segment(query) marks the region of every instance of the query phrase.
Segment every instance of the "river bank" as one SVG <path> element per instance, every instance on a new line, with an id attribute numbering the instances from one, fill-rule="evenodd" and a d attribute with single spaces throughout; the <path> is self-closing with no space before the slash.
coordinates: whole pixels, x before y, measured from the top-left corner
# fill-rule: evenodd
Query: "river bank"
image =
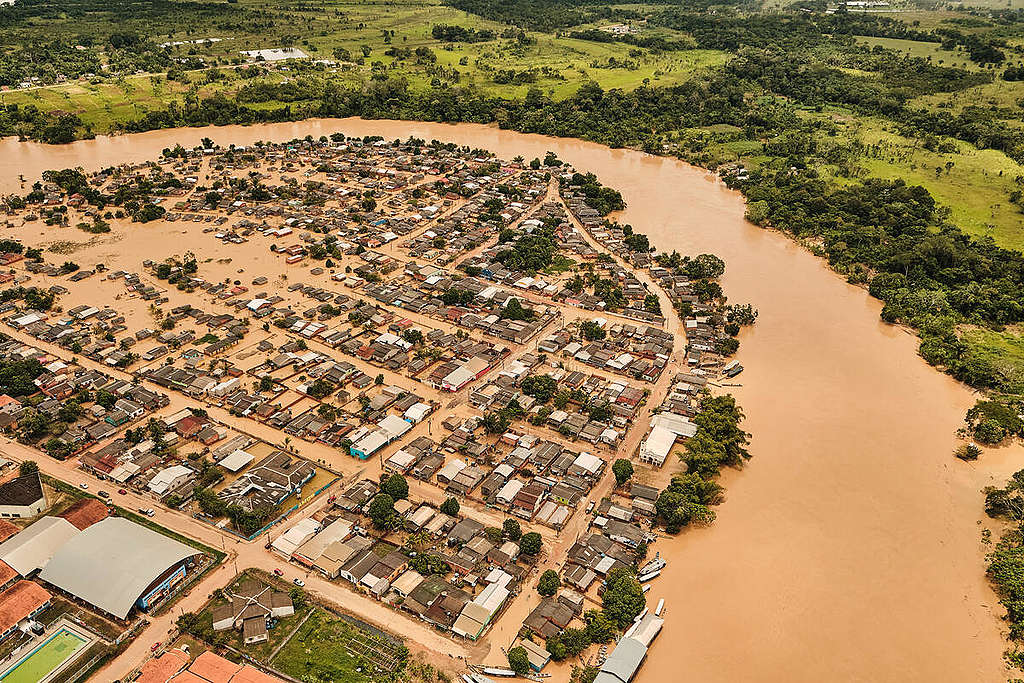
<path id="1" fill-rule="evenodd" d="M 757 325 L 741 334 L 742 386 L 729 388 L 745 410 L 754 458 L 743 473 L 724 475 L 729 500 L 717 509 L 717 524 L 657 544 L 670 563 L 647 597 L 651 602 L 665 597 L 670 616 L 637 680 L 728 681 L 846 681 L 1005 680 L 998 603 L 984 579 L 980 488 L 1021 467 L 1020 447 L 1001 448 L 998 460 L 967 464 L 952 459 L 953 431 L 974 398 L 964 386 L 930 368 L 917 354 L 914 335 L 879 321 L 880 303 L 832 273 L 825 263 L 780 234 L 759 229 L 744 221 L 742 197 L 710 174 L 677 161 L 575 140 L 520 134 L 491 127 L 345 119 L 254 126 L 168 130 L 78 142 L 60 147 L 0 140 L 0 193 L 20 191 L 18 174 L 32 180 L 46 169 L 79 166 L 90 169 L 150 158 L 178 142 L 191 147 L 207 136 L 224 145 L 332 134 L 435 138 L 492 150 L 503 158 L 543 156 L 548 150 L 621 191 L 629 206 L 618 218 L 637 227 L 661 250 L 719 254 L 729 267 L 721 283 L 733 301 L 752 303 L 761 312 Z"/>

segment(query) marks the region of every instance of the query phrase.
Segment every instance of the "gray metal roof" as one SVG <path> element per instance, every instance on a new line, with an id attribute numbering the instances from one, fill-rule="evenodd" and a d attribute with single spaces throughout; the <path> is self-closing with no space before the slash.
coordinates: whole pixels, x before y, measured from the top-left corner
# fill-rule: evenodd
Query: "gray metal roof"
<path id="1" fill-rule="evenodd" d="M 646 656 L 648 648 L 640 642 L 628 637 L 620 639 L 618 644 L 602 665 L 600 671 L 595 679 L 594 683 L 629 683 L 640 666 Z"/>
<path id="2" fill-rule="evenodd" d="M 37 569 L 44 567 L 61 547 L 70 539 L 79 533 L 78 529 L 64 518 L 51 516 L 44 516 L 0 545 L 0 559 L 17 571 L 20 575 L 25 576 Z"/>
<path id="3" fill-rule="evenodd" d="M 200 553 L 196 550 L 170 538 L 120 517 L 109 517 L 86 528 L 61 547 L 40 574 L 40 578 L 112 615 L 124 619 L 147 587 L 175 564 Z"/>

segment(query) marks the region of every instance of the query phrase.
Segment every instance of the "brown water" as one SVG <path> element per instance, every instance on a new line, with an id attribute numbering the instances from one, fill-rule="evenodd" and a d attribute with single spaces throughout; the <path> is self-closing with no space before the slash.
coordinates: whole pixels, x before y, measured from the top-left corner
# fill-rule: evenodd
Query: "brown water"
<path id="1" fill-rule="evenodd" d="M 916 354 L 915 337 L 878 321 L 879 303 L 834 275 L 817 259 L 782 236 L 746 224 L 741 197 L 701 170 L 673 161 L 577 141 L 518 134 L 481 126 L 350 120 L 318 121 L 278 125 L 158 131 L 120 138 L 100 138 L 61 147 L 0 141 L 0 192 L 17 191 L 19 173 L 32 179 L 45 169 L 79 165 L 88 169 L 149 158 L 178 142 L 190 147 L 206 135 L 222 145 L 343 132 L 353 135 L 436 138 L 491 149 L 504 158 L 542 156 L 547 149 L 621 190 L 629 205 L 622 218 L 650 236 L 654 245 L 684 253 L 715 252 L 729 264 L 723 284 L 732 301 L 753 303 L 761 312 L 757 326 L 744 333 L 740 357 L 747 369 L 734 392 L 745 410 L 755 458 L 743 472 L 726 475 L 728 498 L 715 525 L 657 545 L 670 563 L 649 594 L 650 605 L 666 597 L 668 624 L 651 651 L 638 681 L 768 681 L 1005 681 L 998 605 L 983 576 L 983 547 L 980 542 L 981 487 L 1024 463 L 1019 448 L 1006 449 L 974 466 L 952 459 L 953 432 L 973 398 L 967 389 L 928 367 Z"/>

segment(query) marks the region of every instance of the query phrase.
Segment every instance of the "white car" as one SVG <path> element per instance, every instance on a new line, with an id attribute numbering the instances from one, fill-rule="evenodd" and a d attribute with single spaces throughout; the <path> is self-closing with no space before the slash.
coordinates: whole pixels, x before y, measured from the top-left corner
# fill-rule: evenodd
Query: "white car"
<path id="1" fill-rule="evenodd" d="M 79 486 L 83 489 L 88 489 L 88 484 L 86 483 L 80 483 Z"/>
<path id="2" fill-rule="evenodd" d="M 303 580 L 296 578 L 293 581 L 294 584 L 299 587 L 303 587 L 305 585 Z"/>

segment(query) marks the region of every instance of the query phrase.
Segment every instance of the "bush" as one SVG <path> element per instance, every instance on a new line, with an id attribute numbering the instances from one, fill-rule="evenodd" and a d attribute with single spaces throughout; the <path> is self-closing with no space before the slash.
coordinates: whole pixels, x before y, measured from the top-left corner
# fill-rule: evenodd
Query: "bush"
<path id="1" fill-rule="evenodd" d="M 644 609 L 646 601 L 642 588 L 633 570 L 625 567 L 618 567 L 609 572 L 602 597 L 604 611 L 607 617 L 621 629 L 626 628 Z"/>
<path id="2" fill-rule="evenodd" d="M 768 202 L 763 200 L 758 200 L 748 204 L 745 217 L 750 222 L 763 227 L 766 223 L 769 215 L 770 208 Z"/>
<path id="3" fill-rule="evenodd" d="M 440 512 L 454 517 L 459 514 L 460 506 L 458 501 L 454 498 L 447 498 L 439 507 Z"/>
<path id="4" fill-rule="evenodd" d="M 987 419 L 977 424 L 973 432 L 974 437 L 978 442 L 988 445 L 994 445 L 999 443 L 1006 437 L 1007 433 L 1005 429 L 1001 426 L 999 422 L 993 419 Z"/>
<path id="5" fill-rule="evenodd" d="M 606 337 L 606 332 L 597 322 L 588 320 L 580 324 L 580 331 L 584 339 L 588 341 L 595 341 L 603 339 Z"/>
<path id="6" fill-rule="evenodd" d="M 587 632 L 590 639 L 593 643 L 607 643 L 614 637 L 616 629 L 614 624 L 608 617 L 603 610 L 588 610 L 584 615 L 584 620 L 587 625 Z"/>
<path id="7" fill-rule="evenodd" d="M 394 507 L 394 499 L 386 493 L 379 493 L 372 501 L 368 509 L 368 514 L 376 528 L 381 529 L 389 529 L 393 528 L 396 515 Z"/>
<path id="8" fill-rule="evenodd" d="M 967 412 L 966 421 L 976 440 L 981 443 L 992 445 L 999 443 L 1008 436 L 1019 436 L 1024 435 L 1024 421 L 1018 416 L 1018 407 L 1014 404 L 1009 404 L 995 399 L 985 399 L 977 401 Z"/>
<path id="9" fill-rule="evenodd" d="M 967 461 L 976 460 L 981 453 L 981 449 L 974 443 L 968 443 L 960 446 L 954 451 L 954 455 L 958 458 Z"/>
<path id="10" fill-rule="evenodd" d="M 395 500 L 399 500 L 407 498 L 409 493 L 409 487 L 405 478 L 398 474 L 394 474 L 384 481 L 382 487 L 382 491 L 390 496 Z"/>

